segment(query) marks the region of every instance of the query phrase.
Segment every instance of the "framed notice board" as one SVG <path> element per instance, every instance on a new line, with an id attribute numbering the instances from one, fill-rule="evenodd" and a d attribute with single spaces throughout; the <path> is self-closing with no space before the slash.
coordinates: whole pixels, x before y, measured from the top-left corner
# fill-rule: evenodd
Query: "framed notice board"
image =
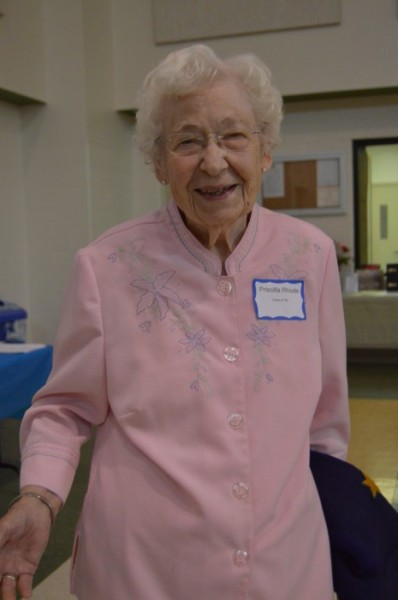
<path id="1" fill-rule="evenodd" d="M 343 198 L 344 182 L 344 175 L 341 153 L 286 157 L 274 157 L 271 169 L 263 175 L 261 201 L 264 206 L 273 210 L 279 210 L 290 214 L 315 216 L 345 214 L 345 203 Z"/>

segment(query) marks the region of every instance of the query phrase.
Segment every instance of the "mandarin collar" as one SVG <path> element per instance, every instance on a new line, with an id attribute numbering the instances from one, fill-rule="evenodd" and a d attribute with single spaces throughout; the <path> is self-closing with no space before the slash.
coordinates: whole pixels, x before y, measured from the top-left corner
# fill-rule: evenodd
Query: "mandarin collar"
<path id="1" fill-rule="evenodd" d="M 167 206 L 167 211 L 172 225 L 177 235 L 185 248 L 197 262 L 198 266 L 206 272 L 215 275 L 222 275 L 222 262 L 220 258 L 202 245 L 186 226 L 179 210 L 175 202 L 172 199 Z M 226 274 L 231 276 L 241 271 L 242 266 L 254 243 L 258 227 L 259 213 L 259 207 L 256 202 L 253 207 L 247 227 L 241 239 L 233 251 L 228 257 L 225 262 L 225 268 Z"/>

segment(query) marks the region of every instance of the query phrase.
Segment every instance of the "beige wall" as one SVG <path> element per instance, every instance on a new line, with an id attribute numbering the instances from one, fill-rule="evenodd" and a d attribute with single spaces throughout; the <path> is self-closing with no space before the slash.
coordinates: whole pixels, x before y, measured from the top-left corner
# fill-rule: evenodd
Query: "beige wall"
<path id="1" fill-rule="evenodd" d="M 9 0 L 1 3 L 0 30 L 0 91 L 5 91 L 21 95 L 41 101 L 46 97 L 45 75 L 46 71 L 44 49 L 44 41 L 43 4 L 42 0 Z"/>
<path id="2" fill-rule="evenodd" d="M 65 280 L 75 248 L 89 240 L 89 182 L 87 164 L 87 141 L 85 116 L 86 106 L 83 54 L 83 36 L 80 14 L 80 2 L 76 0 L 67 2 L 46 2 L 43 23 L 44 48 L 46 60 L 46 105 L 15 108 L 14 116 L 16 123 L 14 134 L 21 151 L 20 161 L 12 161 L 16 180 L 7 186 L 1 181 L 1 197 L 12 197 L 16 181 L 19 187 L 18 200 L 23 207 L 25 248 L 15 242 L 6 249 L 0 239 L 1 254 L 8 257 L 8 266 L 12 265 L 14 255 L 19 257 L 19 264 L 25 266 L 13 274 L 19 281 L 18 288 L 24 292 L 24 297 L 13 295 L 9 289 L 3 289 L 1 293 L 8 300 L 12 300 L 27 308 L 29 315 L 29 331 L 32 339 L 48 341 L 53 335 L 65 284 Z M 1 220 L 7 217 L 2 203 Z M 2 143 L 1 153 L 7 153 L 7 146 Z"/>
<path id="3" fill-rule="evenodd" d="M 243 52 L 254 52 L 268 64 L 274 74 L 275 80 L 283 95 L 293 95 L 397 87 L 398 59 L 398 25 L 396 0 L 341 0 L 341 25 L 303 29 L 212 39 L 206 41 L 214 50 L 222 55 L 236 54 Z M 115 99 L 117 108 L 130 108 L 134 106 L 136 92 L 144 76 L 168 52 L 186 44 L 174 44 L 154 45 L 152 26 L 152 3 L 148 0 L 113 0 L 113 13 L 115 65 Z"/>
<path id="4" fill-rule="evenodd" d="M 343 193 L 347 211 L 345 215 L 305 218 L 327 232 L 330 236 L 354 249 L 353 159 L 352 152 L 352 141 L 357 139 L 398 137 L 398 94 L 388 99 L 379 98 L 362 100 L 343 100 L 313 103 L 303 103 L 300 109 L 286 113 L 282 128 L 282 143 L 275 154 L 295 155 L 328 152 L 338 152 L 342 154 L 345 173 Z"/>
<path id="5" fill-rule="evenodd" d="M 20 136 L 20 117 L 18 109 L 11 105 L 0 101 L 0 298 L 17 299 L 22 302 L 26 302 L 28 297 L 28 285 L 25 277 L 21 277 L 20 273 L 26 273 L 27 267 L 27 253 L 26 222 L 23 179 L 21 175 L 22 169 L 22 148 Z"/>
<path id="6" fill-rule="evenodd" d="M 29 340 L 49 342 L 53 340 L 70 265 L 75 252 L 109 226 L 152 209 L 164 201 L 163 192 L 133 144 L 134 125 L 131 117 L 117 113 L 116 108 L 132 108 L 137 86 L 149 68 L 174 46 L 154 46 L 151 28 L 151 2 L 147 0 L 16 0 L 37 7 L 42 20 L 37 25 L 30 62 L 28 46 L 24 64 L 29 71 L 32 62 L 38 69 L 37 84 L 30 83 L 18 61 L 11 63 L 10 72 L 15 71 L 7 82 L 0 67 L 0 89 L 13 88 L 15 93 L 41 97 L 45 105 L 16 106 L 0 100 L 0 297 L 21 304 L 29 311 Z M 395 1 L 343 0 L 343 26 L 249 36 L 211 41 L 211 45 L 222 54 L 253 50 L 267 60 L 275 72 L 275 78 L 285 95 L 365 87 L 376 88 L 392 85 L 391 72 L 397 73 L 398 52 L 391 52 L 398 40 Z M 352 246 L 353 241 L 352 170 L 351 139 L 398 135 L 398 96 L 373 100 L 306 103 L 288 106 L 283 128 L 283 142 L 278 152 L 283 154 L 336 151 L 343 153 L 346 170 L 347 215 L 311 219 L 331 235 Z M 15 39 L 4 41 L 0 21 L 0 48 L 12 49 Z M 19 15 L 22 33 L 30 12 Z M 381 47 L 375 48 L 376 33 Z"/>

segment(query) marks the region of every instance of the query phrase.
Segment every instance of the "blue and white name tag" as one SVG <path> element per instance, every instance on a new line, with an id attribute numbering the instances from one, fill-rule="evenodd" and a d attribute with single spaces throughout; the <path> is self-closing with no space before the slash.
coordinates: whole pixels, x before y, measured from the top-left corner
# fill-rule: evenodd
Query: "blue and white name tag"
<path id="1" fill-rule="evenodd" d="M 306 311 L 304 293 L 304 280 L 285 280 L 255 279 L 253 282 L 253 298 L 257 319 L 294 320 L 306 320 Z"/>

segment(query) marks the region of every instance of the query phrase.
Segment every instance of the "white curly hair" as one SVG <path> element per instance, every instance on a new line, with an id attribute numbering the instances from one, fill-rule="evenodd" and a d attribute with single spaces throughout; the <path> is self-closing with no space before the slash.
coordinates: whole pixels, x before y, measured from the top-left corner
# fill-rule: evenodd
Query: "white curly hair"
<path id="1" fill-rule="evenodd" d="M 258 126 L 263 128 L 263 148 L 268 154 L 279 141 L 279 133 L 282 116 L 282 99 L 280 93 L 273 85 L 270 71 L 266 65 L 253 54 L 245 54 L 231 57 L 224 60 L 219 58 L 208 46 L 197 44 L 171 53 L 150 72 L 145 79 L 138 95 L 138 103 L 136 135 L 137 144 L 149 163 L 155 164 L 158 158 L 159 146 L 156 142 L 162 133 L 164 112 L 163 108 L 165 99 L 193 94 L 196 89 L 209 85 L 218 79 L 232 77 L 238 80 L 247 92 Z"/>

